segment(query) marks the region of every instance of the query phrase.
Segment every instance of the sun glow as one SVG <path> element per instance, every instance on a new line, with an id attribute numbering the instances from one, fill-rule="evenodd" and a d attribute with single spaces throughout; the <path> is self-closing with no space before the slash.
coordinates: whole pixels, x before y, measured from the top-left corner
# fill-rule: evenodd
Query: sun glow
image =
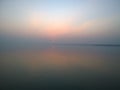
<path id="1" fill-rule="evenodd" d="M 31 17 L 30 18 L 30 27 L 33 31 L 34 29 L 34 33 L 35 31 L 37 34 L 39 29 L 42 33 L 44 35 L 49 38 L 56 38 L 61 37 L 61 36 L 66 34 L 70 32 L 70 30 L 73 18 L 69 17 L 67 18 L 63 16 L 61 17 L 55 17 L 51 16 L 50 18 L 50 16 L 45 14 L 43 15 L 42 15 L 38 13 L 32 13 Z"/>

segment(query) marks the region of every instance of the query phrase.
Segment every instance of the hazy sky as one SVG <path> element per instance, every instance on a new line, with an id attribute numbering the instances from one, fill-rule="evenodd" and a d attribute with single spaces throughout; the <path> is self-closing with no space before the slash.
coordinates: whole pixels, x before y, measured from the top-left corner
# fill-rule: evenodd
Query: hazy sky
<path id="1" fill-rule="evenodd" d="M 85 42 L 110 43 L 120 43 L 120 0 L 0 0 L 0 33 L 16 35 L 28 37 L 36 37 L 40 39 L 41 39 L 41 37 L 47 38 L 51 40 L 59 40 L 65 42 L 81 42 L 79 41 Z"/>

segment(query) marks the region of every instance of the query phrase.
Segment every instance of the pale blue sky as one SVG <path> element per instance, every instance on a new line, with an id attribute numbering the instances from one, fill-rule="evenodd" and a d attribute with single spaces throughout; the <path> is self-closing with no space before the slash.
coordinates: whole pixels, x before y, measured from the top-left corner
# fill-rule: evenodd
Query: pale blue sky
<path id="1" fill-rule="evenodd" d="M 82 37 L 84 41 L 85 40 L 93 42 L 97 41 L 98 42 L 103 40 L 108 41 L 114 43 L 120 43 L 120 0 L 1 0 L 0 3 L 0 24 L 1 22 L 0 28 L 0 32 L 10 33 L 14 33 L 17 34 L 18 32 L 23 33 L 25 33 L 25 31 L 29 34 L 33 33 L 33 31 L 32 30 L 28 30 L 26 29 L 31 28 L 31 24 L 29 24 L 32 14 L 34 14 L 35 12 L 36 17 L 34 18 L 38 19 L 37 24 L 37 29 L 39 29 L 39 36 L 42 35 L 46 34 L 47 32 L 50 36 L 53 31 L 48 30 L 49 27 L 50 29 L 52 25 L 52 29 L 54 28 L 53 26 L 57 27 L 57 29 L 64 27 L 67 33 L 68 34 L 63 35 L 61 35 L 65 33 L 62 31 L 55 31 L 59 33 L 55 35 L 60 35 L 65 38 L 64 39 L 70 38 L 72 37 L 71 41 L 72 40 L 76 39 L 74 40 L 79 41 Z M 34 33 L 37 33 L 38 33 L 38 31 L 34 31 Z M 32 34 L 33 38 L 36 35 Z M 39 24 L 40 27 L 38 27 Z M 44 21 L 44 26 L 43 24 Z M 47 26 L 47 30 L 46 29 Z"/>

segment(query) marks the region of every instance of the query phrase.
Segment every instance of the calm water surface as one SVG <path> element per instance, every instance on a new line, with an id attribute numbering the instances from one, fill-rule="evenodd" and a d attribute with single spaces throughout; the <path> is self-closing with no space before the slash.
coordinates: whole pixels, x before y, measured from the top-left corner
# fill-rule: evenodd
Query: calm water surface
<path id="1" fill-rule="evenodd" d="M 0 70 L 1 76 L 0 74 L 1 81 L 0 81 L 2 85 L 1 88 L 12 88 L 30 88 L 30 89 L 34 88 L 47 87 L 47 88 L 54 87 L 59 87 L 80 88 L 111 88 L 115 89 L 119 88 L 120 82 L 120 47 L 94 46 L 53 46 L 51 47 L 42 48 L 36 49 L 31 49 L 17 50 L 11 51 L 1 52 L 0 57 L 1 58 L 0 62 L 1 66 Z"/>

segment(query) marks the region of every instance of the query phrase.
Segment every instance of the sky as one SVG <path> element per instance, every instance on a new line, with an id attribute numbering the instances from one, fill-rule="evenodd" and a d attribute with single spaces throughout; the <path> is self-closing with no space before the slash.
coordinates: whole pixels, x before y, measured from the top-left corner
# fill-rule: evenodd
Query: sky
<path id="1" fill-rule="evenodd" d="M 46 39 L 51 41 L 60 42 L 84 43 L 105 43 L 120 44 L 120 0 L 0 0 L 0 33 L 4 35 L 5 36 L 9 35 L 23 37 L 32 38 L 36 38 L 40 40 L 42 39 Z"/>

